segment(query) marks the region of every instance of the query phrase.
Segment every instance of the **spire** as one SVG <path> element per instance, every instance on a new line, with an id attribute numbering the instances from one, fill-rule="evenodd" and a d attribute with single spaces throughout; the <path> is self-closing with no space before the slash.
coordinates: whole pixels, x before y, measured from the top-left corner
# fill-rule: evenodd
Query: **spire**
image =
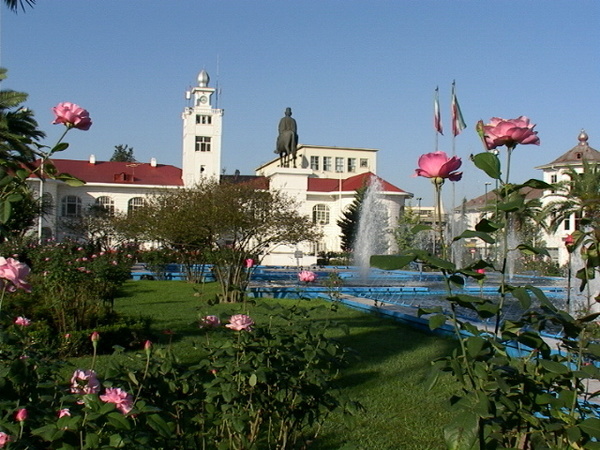
<path id="1" fill-rule="evenodd" d="M 587 144 L 588 138 L 588 136 L 584 129 L 582 129 L 578 137 L 579 143 L 579 145 L 584 146 L 589 144 Z"/>

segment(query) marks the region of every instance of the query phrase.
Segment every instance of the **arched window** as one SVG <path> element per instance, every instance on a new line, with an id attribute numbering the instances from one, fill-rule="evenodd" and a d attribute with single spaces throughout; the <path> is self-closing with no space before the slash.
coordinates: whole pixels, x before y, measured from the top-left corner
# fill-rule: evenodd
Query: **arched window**
<path id="1" fill-rule="evenodd" d="M 318 204 L 313 207 L 313 222 L 317 224 L 324 225 L 329 224 L 330 220 L 330 214 L 329 207 L 324 204 Z"/>
<path id="2" fill-rule="evenodd" d="M 128 202 L 128 214 L 129 214 L 133 213 L 136 209 L 138 209 L 144 205 L 144 199 L 141 197 L 133 197 L 135 198 L 131 198 Z"/>
<path id="3" fill-rule="evenodd" d="M 81 215 L 82 204 L 81 199 L 77 196 L 73 195 L 69 195 L 62 198 L 61 203 L 61 217 L 80 217 Z"/>
<path id="4" fill-rule="evenodd" d="M 96 205 L 102 208 L 111 216 L 113 216 L 115 211 L 114 202 L 114 201 L 111 197 L 107 196 L 101 196 L 96 199 Z"/>

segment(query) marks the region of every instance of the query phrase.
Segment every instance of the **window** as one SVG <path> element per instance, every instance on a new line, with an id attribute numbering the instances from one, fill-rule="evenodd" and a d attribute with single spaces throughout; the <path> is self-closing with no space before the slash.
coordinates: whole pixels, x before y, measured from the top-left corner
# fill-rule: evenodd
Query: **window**
<path id="1" fill-rule="evenodd" d="M 144 199 L 141 197 L 133 197 L 135 198 L 131 198 L 128 202 L 128 214 L 132 213 L 136 210 L 140 208 L 144 205 Z"/>
<path id="2" fill-rule="evenodd" d="M 211 138 L 206 136 L 196 136 L 195 149 L 195 151 L 205 152 L 209 152 L 211 149 Z"/>
<path id="3" fill-rule="evenodd" d="M 212 116 L 208 115 L 196 115 L 196 124 L 210 125 L 212 122 Z"/>
<path id="4" fill-rule="evenodd" d="M 330 214 L 328 205 L 322 204 L 318 204 L 313 207 L 313 222 L 317 224 L 324 225 L 329 224 L 330 218 Z"/>
<path id="5" fill-rule="evenodd" d="M 557 176 L 556 174 L 552 174 L 550 178 L 550 182 L 552 183 L 556 183 L 557 181 Z"/>
<path id="6" fill-rule="evenodd" d="M 81 215 L 82 204 L 81 200 L 78 196 L 70 195 L 62 198 L 61 205 L 61 215 L 64 217 L 80 217 Z"/>
<path id="7" fill-rule="evenodd" d="M 347 163 L 347 172 L 349 172 L 351 173 L 356 171 L 356 158 L 348 158 Z"/>
<path id="8" fill-rule="evenodd" d="M 332 169 L 332 158 L 330 157 L 323 157 L 323 170 L 326 171 L 331 171 Z"/>
<path id="9" fill-rule="evenodd" d="M 101 196 L 96 199 L 96 205 L 102 208 L 111 216 L 113 216 L 115 211 L 114 204 L 114 202 L 112 198 L 108 196 Z"/>
<path id="10" fill-rule="evenodd" d="M 565 231 L 569 231 L 571 228 L 571 217 L 569 216 L 564 219 L 564 229 Z"/>
<path id="11" fill-rule="evenodd" d="M 311 170 L 319 171 L 319 156 L 311 156 L 310 159 L 310 166 Z"/>
<path id="12" fill-rule="evenodd" d="M 360 158 L 360 167 L 363 168 L 368 168 L 368 159 L 366 158 Z"/>
<path id="13" fill-rule="evenodd" d="M 339 173 L 343 172 L 344 168 L 344 158 L 340 157 L 336 157 L 335 160 L 335 172 Z"/>

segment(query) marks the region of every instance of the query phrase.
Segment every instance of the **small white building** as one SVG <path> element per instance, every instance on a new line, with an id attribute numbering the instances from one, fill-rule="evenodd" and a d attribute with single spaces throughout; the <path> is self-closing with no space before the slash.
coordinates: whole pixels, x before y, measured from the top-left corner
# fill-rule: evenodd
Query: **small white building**
<path id="1" fill-rule="evenodd" d="M 589 146 L 587 134 L 583 129 L 578 136 L 579 143 L 574 147 L 551 162 L 535 168 L 543 171 L 543 181 L 551 184 L 558 183 L 569 180 L 568 171 L 573 170 L 579 173 L 583 172 L 583 166 L 584 162 L 590 164 L 600 164 L 600 152 Z M 568 259 L 568 253 L 565 246 L 564 241 L 576 228 L 576 217 L 573 215 L 564 220 L 559 226 L 557 232 L 552 234 L 546 234 L 545 238 L 548 249 L 554 260 L 558 262 L 561 266 L 567 263 Z M 551 191 L 544 191 L 541 201 L 544 206 L 556 201 L 560 201 L 566 198 L 557 196 Z"/>
<path id="2" fill-rule="evenodd" d="M 258 168 L 255 175 L 221 175 L 223 109 L 214 108 L 216 91 L 209 86 L 209 76 L 203 69 L 198 76 L 198 85 L 185 93 L 189 104 L 183 109 L 182 169 L 169 165 L 159 165 L 154 157 L 149 163 L 97 161 L 93 155 L 87 160 L 52 159 L 59 173 L 68 173 L 86 182 L 83 186 L 74 187 L 59 181 L 32 177 L 30 184 L 53 205 L 52 212 L 44 217 L 39 231 L 43 237 L 61 239 L 67 237 L 59 228 L 60 219 L 78 217 L 91 205 L 100 205 L 111 211 L 128 212 L 142 205 L 146 196 L 168 189 L 194 186 L 204 177 L 217 178 L 240 182 L 256 182 L 260 188 L 281 190 L 298 202 L 301 212 L 311 217 L 319 226 L 323 234 L 321 242 L 303 244 L 295 248 L 280 246 L 264 258 L 263 263 L 273 265 L 315 265 L 318 252 L 341 251 L 340 229 L 337 223 L 344 211 L 354 200 L 356 190 L 369 185 L 372 177 L 376 177 L 377 149 L 297 145 L 297 167 L 283 167 L 278 157 Z M 381 203 L 386 209 L 390 228 L 395 227 L 406 200 L 411 194 L 379 178 L 382 186 Z M 395 248 L 390 239 L 390 252 Z"/>

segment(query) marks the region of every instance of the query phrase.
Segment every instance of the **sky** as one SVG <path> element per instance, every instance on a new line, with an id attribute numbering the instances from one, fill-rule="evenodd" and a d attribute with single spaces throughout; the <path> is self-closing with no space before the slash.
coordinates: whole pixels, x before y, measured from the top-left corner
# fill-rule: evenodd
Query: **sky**
<path id="1" fill-rule="evenodd" d="M 109 160 L 116 145 L 130 145 L 137 160 L 148 163 L 153 156 L 161 163 L 181 167 L 182 127 L 181 113 L 186 105 L 185 91 L 196 84 L 197 74 L 204 68 L 221 91 L 218 107 L 224 109 L 222 166 L 226 173 L 254 174 L 254 169 L 273 158 L 278 124 L 287 106 L 292 108 L 301 144 L 378 149 L 378 176 L 422 199 L 422 206 L 433 204 L 433 188 L 428 179 L 413 176 L 420 154 L 434 151 L 433 102 L 435 87 L 439 87 L 444 136 L 439 136 L 438 149 L 462 157 L 464 176 L 454 187 L 456 199 L 482 196 L 490 180 L 472 164 L 467 156 L 484 150 L 474 128 L 478 119 L 530 117 L 540 135 L 541 146 L 519 146 L 512 157 L 511 182 L 542 176 L 534 167 L 550 162 L 577 144 L 581 128 L 587 130 L 590 145 L 600 150 L 600 3 L 596 0 L 533 0 L 525 1 L 451 0 L 375 0 L 371 2 L 352 0 L 220 0 L 101 0 L 37 0 L 36 6 L 14 14 L 2 4 L 0 11 L 0 66 L 8 68 L 8 78 L 0 87 L 29 93 L 26 105 L 33 110 L 50 146 L 55 143 L 63 129 L 53 124 L 52 106 L 66 100 L 87 108 L 94 123 L 89 131 L 72 130 L 67 137 L 70 147 L 59 156 L 66 158 Z M 451 87 L 453 79 L 467 128 L 452 143 L 450 118 Z"/>

